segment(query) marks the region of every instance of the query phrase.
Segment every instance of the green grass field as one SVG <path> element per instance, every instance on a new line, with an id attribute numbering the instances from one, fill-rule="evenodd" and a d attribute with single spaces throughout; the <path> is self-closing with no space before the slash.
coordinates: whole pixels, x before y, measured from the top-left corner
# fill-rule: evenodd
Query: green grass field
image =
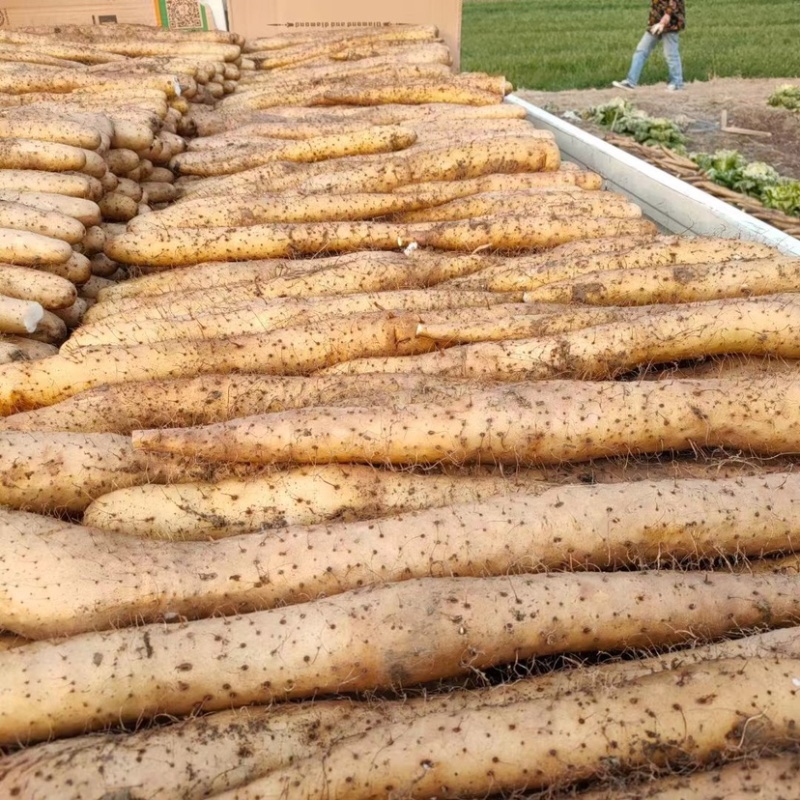
<path id="1" fill-rule="evenodd" d="M 648 0 L 506 0 L 463 0 L 462 70 L 503 74 L 518 88 L 557 90 L 601 87 L 626 75 L 634 48 L 645 29 L 649 6 Z M 680 37 L 685 80 L 706 80 L 712 77 L 800 77 L 800 0 L 687 0 L 687 29 Z M 642 84 L 666 80 L 666 67 L 659 47 L 647 65 Z"/>

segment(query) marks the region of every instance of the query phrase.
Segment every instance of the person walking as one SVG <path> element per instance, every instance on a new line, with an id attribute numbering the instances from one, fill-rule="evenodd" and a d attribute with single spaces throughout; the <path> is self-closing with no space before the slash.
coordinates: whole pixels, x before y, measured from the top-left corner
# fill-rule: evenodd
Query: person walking
<path id="1" fill-rule="evenodd" d="M 674 91 L 684 89 L 682 66 L 679 48 L 679 32 L 685 29 L 685 0 L 651 0 L 651 5 L 647 29 L 635 50 L 627 77 L 621 81 L 613 81 L 612 85 L 620 89 L 633 90 L 638 86 L 640 76 L 649 57 L 661 39 L 669 73 L 668 90 Z"/>

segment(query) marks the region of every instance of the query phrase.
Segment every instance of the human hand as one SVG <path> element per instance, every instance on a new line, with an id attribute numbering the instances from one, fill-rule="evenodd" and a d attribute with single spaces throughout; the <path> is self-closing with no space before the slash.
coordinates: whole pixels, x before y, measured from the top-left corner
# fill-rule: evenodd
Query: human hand
<path id="1" fill-rule="evenodd" d="M 649 30 L 652 35 L 657 36 L 661 35 L 664 31 L 665 25 L 662 21 L 652 26 L 651 26 Z"/>

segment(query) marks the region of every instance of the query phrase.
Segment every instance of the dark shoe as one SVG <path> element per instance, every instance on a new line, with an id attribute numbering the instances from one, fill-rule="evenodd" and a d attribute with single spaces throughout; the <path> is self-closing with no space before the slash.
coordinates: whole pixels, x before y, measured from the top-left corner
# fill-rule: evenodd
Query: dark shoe
<path id="1" fill-rule="evenodd" d="M 636 86 L 631 83 L 626 79 L 620 81 L 613 81 L 612 84 L 614 87 L 627 90 L 635 90 Z"/>

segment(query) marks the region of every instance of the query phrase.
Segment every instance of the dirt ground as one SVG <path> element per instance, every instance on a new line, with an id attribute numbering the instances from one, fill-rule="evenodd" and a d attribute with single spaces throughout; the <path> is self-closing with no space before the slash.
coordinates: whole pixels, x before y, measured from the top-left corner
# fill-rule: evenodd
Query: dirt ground
<path id="1" fill-rule="evenodd" d="M 752 79 L 721 78 L 705 82 L 689 83 L 683 92 L 668 92 L 664 83 L 639 87 L 633 92 L 614 88 L 556 92 L 518 91 L 519 96 L 557 115 L 570 111 L 579 112 L 621 96 L 653 116 L 668 117 L 680 124 L 689 139 L 688 149 L 693 152 L 712 152 L 718 149 L 736 149 L 749 160 L 769 163 L 784 175 L 800 180 L 800 114 L 767 105 L 767 99 L 777 87 L 786 84 L 800 85 L 800 78 Z M 727 125 L 771 133 L 768 137 L 743 134 L 724 133 L 720 131 L 721 113 L 727 111 Z M 591 123 L 571 121 L 600 136 L 608 131 Z"/>

